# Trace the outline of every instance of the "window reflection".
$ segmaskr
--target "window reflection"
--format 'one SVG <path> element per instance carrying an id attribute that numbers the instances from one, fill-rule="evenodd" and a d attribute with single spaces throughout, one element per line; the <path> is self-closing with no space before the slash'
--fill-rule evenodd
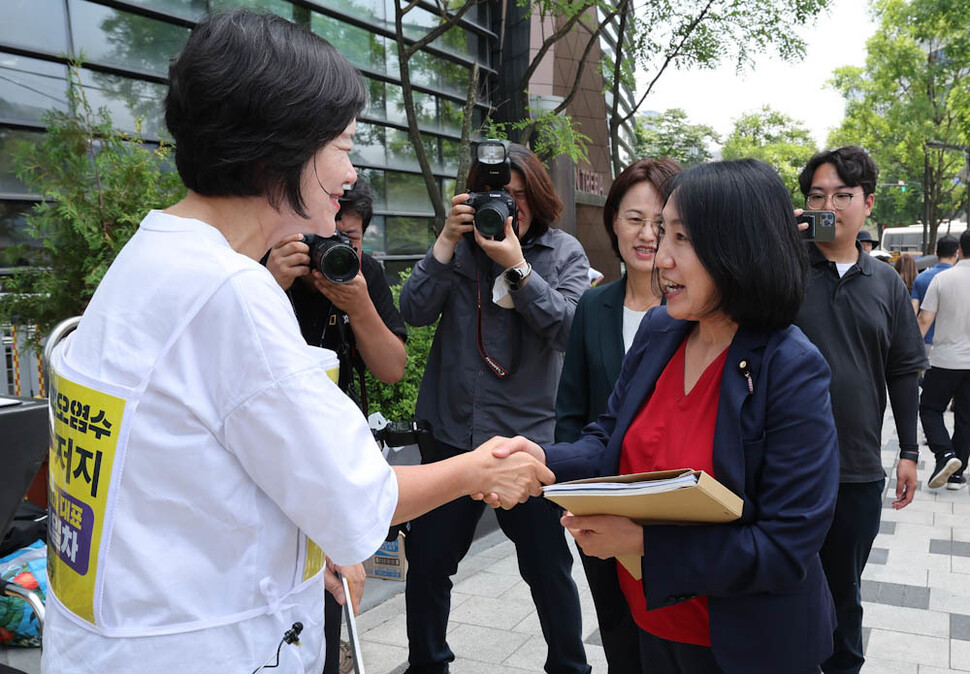
<path id="1" fill-rule="evenodd" d="M 366 254 L 373 255 L 375 251 L 382 253 L 385 251 L 384 233 L 385 229 L 385 216 L 379 215 L 373 216 L 367 229 L 364 234 L 362 242 L 362 249 Z"/>
<path id="2" fill-rule="evenodd" d="M 422 175 L 390 171 L 386 172 L 387 197 L 387 211 L 392 212 L 408 212 L 433 214 L 433 208 L 430 202 L 424 180 Z M 388 225 L 388 235 L 394 229 L 389 220 Z"/>
<path id="3" fill-rule="evenodd" d="M 373 165 L 381 165 L 385 163 L 385 128 L 383 127 L 358 121 L 354 138 L 354 148 L 351 154 L 351 161 L 355 164 L 359 163 Z"/>
<path id="4" fill-rule="evenodd" d="M 0 266 L 6 267 L 27 265 L 39 258 L 43 242 L 28 235 L 26 217 L 36 202 L 26 201 L 0 201 Z"/>
<path id="5" fill-rule="evenodd" d="M 383 170 L 368 168 L 357 168 L 358 180 L 365 180 L 370 187 L 373 198 L 373 208 L 376 210 L 385 210 L 387 202 L 385 196 L 385 176 Z"/>
<path id="6" fill-rule="evenodd" d="M 383 70 L 385 42 L 383 38 L 368 31 L 321 14 L 313 13 L 311 17 L 311 30 L 325 39 L 337 48 L 351 63 L 360 68 L 373 68 L 377 66 Z"/>
<path id="7" fill-rule="evenodd" d="M 131 2 L 152 9 L 172 14 L 183 18 L 192 19 L 200 19 L 207 11 L 207 4 L 206 0 L 128 0 Z"/>
<path id="8" fill-rule="evenodd" d="M 190 29 L 93 4 L 84 0 L 70 0 L 71 23 L 75 49 L 79 53 L 83 53 L 85 59 L 163 75 L 167 74 L 169 60 L 177 54 L 189 35 Z"/>
<path id="9" fill-rule="evenodd" d="M 31 48 L 55 54 L 67 53 L 66 19 L 64 13 L 64 0 L 3 0 L 2 7 L 3 18 L 0 22 L 0 42 L 11 45 Z"/>
<path id="10" fill-rule="evenodd" d="M 164 99 L 167 89 L 164 85 L 81 69 L 81 80 L 85 93 L 92 108 L 96 110 L 103 106 L 108 108 L 115 126 L 119 130 L 130 133 L 145 139 L 172 139 L 164 124 Z"/>
<path id="11" fill-rule="evenodd" d="M 44 138 L 44 133 L 18 130 L 6 128 L 0 128 L 0 192 L 26 195 L 31 193 L 27 186 L 17 178 L 14 155 L 20 146 L 25 143 L 37 144 Z"/>
<path id="12" fill-rule="evenodd" d="M 220 10 L 233 8 L 244 7 L 270 12 L 291 20 L 293 19 L 294 7 L 292 3 L 287 0 L 208 0 L 211 4 L 213 12 Z"/>
<path id="13" fill-rule="evenodd" d="M 52 108 L 63 111 L 67 109 L 66 97 L 67 85 L 67 70 L 65 66 L 2 52 L 0 54 L 0 117 L 23 122 L 40 122 L 45 112 Z"/>
<path id="14" fill-rule="evenodd" d="M 421 170 L 408 132 L 399 129 L 387 128 L 387 163 L 389 167 L 416 170 Z M 422 143 L 431 164 L 432 170 L 439 171 L 441 162 L 439 156 L 436 138 L 425 134 L 421 134 Z"/>
<path id="15" fill-rule="evenodd" d="M 386 253 L 390 255 L 413 254 L 419 255 L 425 253 L 433 243 L 434 239 L 433 224 L 433 219 L 424 217 L 407 217 L 387 216 L 386 221 Z"/>

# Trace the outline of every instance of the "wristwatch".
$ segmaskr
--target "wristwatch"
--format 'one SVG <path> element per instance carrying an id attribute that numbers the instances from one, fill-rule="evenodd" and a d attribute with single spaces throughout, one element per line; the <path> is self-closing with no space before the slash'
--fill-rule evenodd
<path id="1" fill-rule="evenodd" d="M 504 272 L 504 277 L 509 289 L 513 291 L 519 290 L 531 273 L 532 267 L 529 263 L 523 262 L 522 264 L 508 269 Z"/>

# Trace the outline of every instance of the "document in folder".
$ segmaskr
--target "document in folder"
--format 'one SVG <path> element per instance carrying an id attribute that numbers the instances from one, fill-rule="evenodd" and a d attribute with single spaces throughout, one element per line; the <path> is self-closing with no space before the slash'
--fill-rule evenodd
<path id="1" fill-rule="evenodd" d="M 544 496 L 576 515 L 616 515 L 626 517 L 640 524 L 689 524 L 730 522 L 741 517 L 743 500 L 705 472 L 686 469 L 671 470 L 578 480 L 543 487 Z M 641 578 L 641 563 L 639 557 L 625 556 L 618 559 L 636 580 Z"/>

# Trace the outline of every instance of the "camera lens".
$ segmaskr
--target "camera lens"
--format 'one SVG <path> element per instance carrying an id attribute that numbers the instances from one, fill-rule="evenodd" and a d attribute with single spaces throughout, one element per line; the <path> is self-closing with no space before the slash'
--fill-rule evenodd
<path id="1" fill-rule="evenodd" d="M 501 240 L 504 236 L 505 227 L 506 221 L 510 214 L 508 209 L 504 203 L 498 199 L 494 199 L 476 210 L 474 218 L 476 228 L 486 237 Z"/>
<path id="2" fill-rule="evenodd" d="M 323 255 L 319 267 L 324 276 L 334 283 L 346 283 L 353 279 L 357 274 L 360 268 L 359 261 L 355 251 L 349 246 L 339 244 L 330 248 Z"/>

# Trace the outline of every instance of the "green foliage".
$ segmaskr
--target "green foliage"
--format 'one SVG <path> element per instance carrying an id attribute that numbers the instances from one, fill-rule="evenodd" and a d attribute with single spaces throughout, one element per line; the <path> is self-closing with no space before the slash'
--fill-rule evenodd
<path id="1" fill-rule="evenodd" d="M 954 180 L 965 164 L 965 155 L 958 151 L 923 148 L 927 140 L 956 145 L 970 145 L 970 96 L 967 85 L 970 74 L 970 35 L 965 18 L 970 15 L 970 0 L 874 0 L 869 4 L 880 27 L 868 42 L 865 68 L 844 67 L 835 71 L 829 83 L 846 99 L 846 114 L 842 124 L 828 139 L 831 146 L 858 144 L 869 150 L 880 169 L 880 184 L 872 216 L 883 226 L 908 225 L 927 217 L 931 234 L 929 245 L 932 249 L 939 220 L 953 216 L 967 198 L 965 179 L 959 186 Z M 903 192 L 895 185 L 901 180 L 913 187 Z"/>
<path id="2" fill-rule="evenodd" d="M 380 412 L 387 420 L 407 420 L 414 416 L 418 393 L 431 347 L 438 324 L 436 320 L 434 324 L 422 327 L 409 326 L 407 344 L 408 357 L 404 375 L 398 383 L 393 385 L 382 384 L 368 372 L 366 378 L 367 396 L 371 412 Z M 400 274 L 400 282 L 391 287 L 395 305 L 399 306 L 401 289 L 410 275 L 409 270 Z"/>
<path id="3" fill-rule="evenodd" d="M 672 108 L 659 115 L 648 117 L 642 116 L 636 119 L 636 133 L 634 150 L 636 158 L 656 159 L 666 157 L 673 158 L 682 164 L 685 168 L 709 161 L 712 157 L 709 146 L 720 142 L 719 136 L 710 126 L 690 123 L 685 112 L 678 108 Z"/>
<path id="4" fill-rule="evenodd" d="M 778 170 L 795 204 L 800 205 L 802 200 L 798 182 L 798 175 L 806 163 L 817 150 L 809 132 L 802 123 L 764 105 L 761 110 L 743 115 L 735 121 L 734 128 L 725 141 L 722 150 L 722 159 L 754 158 L 766 162 Z"/>
<path id="5" fill-rule="evenodd" d="M 68 95 L 70 112 L 50 111 L 44 119 L 49 131 L 35 144 L 23 143 L 14 154 L 18 177 L 32 190 L 44 198 L 27 217 L 28 235 L 43 241 L 43 250 L 36 267 L 17 270 L 4 285 L 5 296 L 0 299 L 0 321 L 39 325 L 44 332 L 62 319 L 82 313 L 111 262 L 135 231 L 148 209 L 164 207 L 179 199 L 184 190 L 176 172 L 167 169 L 169 149 L 165 144 L 154 150 L 140 145 L 135 139 L 117 132 L 106 109 L 93 111 L 80 84 L 79 66 L 69 68 L 71 80 Z"/>
<path id="6" fill-rule="evenodd" d="M 533 130 L 533 148 L 537 156 L 546 161 L 550 158 L 564 155 L 569 156 L 573 162 L 588 161 L 587 148 L 590 138 L 578 130 L 578 124 L 568 116 L 556 114 L 549 110 L 544 110 L 528 107 L 530 118 L 509 123 L 496 121 L 491 118 L 487 118 L 482 128 L 483 137 L 507 140 L 512 131 L 522 131 L 531 126 Z"/>

